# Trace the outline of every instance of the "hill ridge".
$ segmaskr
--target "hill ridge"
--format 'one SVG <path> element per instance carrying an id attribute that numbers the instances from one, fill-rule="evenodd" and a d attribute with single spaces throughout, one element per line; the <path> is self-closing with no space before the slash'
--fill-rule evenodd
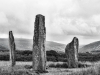
<path id="1" fill-rule="evenodd" d="M 98 50 L 100 50 L 100 41 L 97 41 L 93 42 L 89 44 L 85 45 L 81 48 L 80 49 L 79 51 L 82 52 L 90 52 Z"/>

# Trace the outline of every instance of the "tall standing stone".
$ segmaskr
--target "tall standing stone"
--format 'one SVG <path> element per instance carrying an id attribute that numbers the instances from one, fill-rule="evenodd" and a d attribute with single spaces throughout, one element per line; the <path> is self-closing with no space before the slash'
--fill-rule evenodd
<path id="1" fill-rule="evenodd" d="M 12 31 L 9 31 L 9 40 L 10 52 L 10 56 L 11 66 L 13 67 L 14 66 L 16 62 L 15 61 L 15 47 L 16 49 L 15 44 L 14 37 Z"/>
<path id="2" fill-rule="evenodd" d="M 39 72 L 44 72 L 46 69 L 46 57 L 45 46 L 46 34 L 45 21 L 45 17 L 43 15 L 39 14 L 37 16 L 36 14 L 35 22 L 34 31 L 33 44 L 33 70 Z"/>
<path id="3" fill-rule="evenodd" d="M 65 49 L 66 56 L 68 65 L 68 68 L 77 68 L 78 66 L 78 52 L 79 42 L 77 37 L 74 37 L 71 43 L 68 44 Z"/>

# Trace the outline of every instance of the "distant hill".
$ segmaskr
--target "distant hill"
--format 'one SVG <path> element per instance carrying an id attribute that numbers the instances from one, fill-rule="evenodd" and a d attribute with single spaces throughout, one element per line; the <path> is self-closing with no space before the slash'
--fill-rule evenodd
<path id="1" fill-rule="evenodd" d="M 100 41 L 96 41 L 96 42 L 91 43 L 83 46 L 83 47 L 80 48 L 79 52 L 89 52 L 100 51 Z"/>
<path id="2" fill-rule="evenodd" d="M 31 39 L 21 39 L 15 38 L 16 49 L 19 50 L 32 50 L 33 40 Z M 55 51 L 60 53 L 65 52 L 65 49 L 66 45 L 64 44 L 59 43 L 50 41 L 46 41 L 46 51 L 51 50 L 55 50 Z M 79 47 L 79 49 L 80 47 L 79 52 L 87 52 L 95 50 L 95 49 L 98 50 L 100 49 L 100 41 L 96 41 L 98 42 L 94 42 L 84 46 L 83 45 Z M 9 46 L 9 40 L 6 38 L 0 38 L 0 50 L 9 50 L 10 49 Z"/>
<path id="3" fill-rule="evenodd" d="M 48 41 L 46 43 L 46 50 L 53 50 L 61 52 L 65 52 L 65 49 L 66 45 L 64 44 L 54 42 Z"/>
<path id="4" fill-rule="evenodd" d="M 32 48 L 33 40 L 31 39 L 15 39 L 16 47 L 17 50 L 32 50 Z M 64 51 L 65 47 L 65 44 L 58 43 L 50 41 L 46 41 L 46 50 L 51 50 L 60 51 L 64 52 L 65 50 Z M 9 50 L 9 40 L 5 38 L 0 38 L 0 50 Z"/>

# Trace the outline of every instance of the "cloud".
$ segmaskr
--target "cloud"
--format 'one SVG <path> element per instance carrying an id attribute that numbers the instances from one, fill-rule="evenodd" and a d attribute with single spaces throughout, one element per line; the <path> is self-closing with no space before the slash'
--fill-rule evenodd
<path id="1" fill-rule="evenodd" d="M 79 37 L 81 40 L 91 39 L 89 42 L 94 39 L 95 40 L 96 40 L 100 37 L 99 33 L 100 35 L 100 0 L 8 0 L 0 0 L 0 34 L 3 34 L 5 37 L 5 34 L 8 34 L 8 31 L 11 30 L 13 31 L 15 36 L 18 37 L 25 37 L 29 36 L 32 37 L 33 35 L 34 27 L 35 15 L 37 14 L 41 14 L 45 15 L 46 20 L 45 24 L 47 29 L 47 40 L 58 41 L 63 42 L 67 39 L 68 41 L 70 37 L 71 38 L 75 36 Z M 83 40 L 82 42 L 84 42 Z M 97 37 L 94 37 L 95 36 Z"/>
<path id="2" fill-rule="evenodd" d="M 90 1 L 92 0 L 85 1 L 81 0 L 81 1 L 78 0 L 74 1 L 72 0 L 71 4 L 70 5 L 72 6 L 67 7 L 67 5 L 61 8 L 62 9 L 57 12 L 59 13 L 53 13 L 56 14 L 52 16 L 52 21 L 51 21 L 53 25 L 57 25 L 61 27 L 59 27 L 61 32 L 61 29 L 66 32 L 66 33 L 71 35 L 72 33 L 72 35 L 76 34 L 77 35 L 82 35 L 80 36 L 85 35 L 83 36 L 88 35 L 94 35 L 98 32 L 97 28 L 99 27 L 94 25 L 96 24 L 98 25 L 100 24 L 97 24 L 97 20 L 99 23 L 99 19 L 98 16 L 97 17 L 95 16 L 94 18 L 94 14 L 95 15 L 99 15 L 100 13 L 100 9 L 99 11 L 100 6 L 100 2 L 99 0 L 93 1 L 94 0 Z M 71 22 L 68 22 L 69 21 Z M 58 25 L 59 24 L 61 25 Z"/>

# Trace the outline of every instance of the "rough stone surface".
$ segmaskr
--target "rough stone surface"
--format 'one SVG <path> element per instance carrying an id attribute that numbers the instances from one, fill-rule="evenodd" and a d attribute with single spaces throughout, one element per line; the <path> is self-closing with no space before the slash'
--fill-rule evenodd
<path id="1" fill-rule="evenodd" d="M 74 37 L 71 43 L 68 44 L 65 49 L 66 56 L 68 65 L 68 68 L 77 68 L 78 66 L 78 52 L 79 42 L 77 37 Z"/>
<path id="2" fill-rule="evenodd" d="M 42 15 L 38 14 L 37 16 L 36 14 L 35 22 L 34 31 L 33 44 L 33 69 L 34 71 L 43 72 L 46 70 L 46 57 L 45 46 L 46 34 L 45 21 L 45 17 Z"/>
<path id="3" fill-rule="evenodd" d="M 9 40 L 10 52 L 10 56 L 11 66 L 14 66 L 15 64 L 15 47 L 16 49 L 15 45 L 14 38 L 12 31 L 9 31 Z"/>

